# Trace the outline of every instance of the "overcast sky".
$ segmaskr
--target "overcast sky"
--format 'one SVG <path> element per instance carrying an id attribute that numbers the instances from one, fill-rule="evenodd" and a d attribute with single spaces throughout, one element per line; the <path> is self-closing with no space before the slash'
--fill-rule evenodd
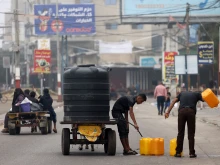
<path id="1" fill-rule="evenodd" d="M 0 16 L 0 26 L 4 26 L 4 19 L 5 15 L 3 14 L 2 13 L 2 12 L 6 12 L 10 11 L 11 1 L 9 0 L 0 0 L 0 13 L 1 11 Z M 1 28 L 0 30 L 0 34 L 1 36 L 3 32 Z M 0 47 L 2 47 L 2 42 L 0 42 Z"/>

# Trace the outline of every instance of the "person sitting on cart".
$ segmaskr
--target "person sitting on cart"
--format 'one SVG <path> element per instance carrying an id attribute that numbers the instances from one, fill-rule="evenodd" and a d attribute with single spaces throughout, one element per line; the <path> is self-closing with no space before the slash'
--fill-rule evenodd
<path id="1" fill-rule="evenodd" d="M 28 99 L 34 103 L 39 103 L 39 101 L 34 97 L 36 97 L 36 93 L 33 91 L 31 91 L 30 94 L 30 99 Z"/>
<path id="2" fill-rule="evenodd" d="M 136 129 L 139 130 L 139 128 L 137 124 L 133 110 L 133 105 L 134 107 L 135 103 L 140 104 L 146 101 L 146 95 L 144 94 L 139 94 L 139 95 L 135 97 L 129 96 L 124 96 L 118 99 L 115 103 L 112 110 L 112 114 L 113 118 L 118 119 L 118 121 L 117 125 L 120 139 L 124 150 L 123 154 L 126 155 L 134 155 L 138 153 L 130 148 L 128 137 L 129 131 L 128 111 Z"/>
<path id="3" fill-rule="evenodd" d="M 19 112 L 19 104 L 24 100 L 25 96 L 25 95 L 22 90 L 23 89 L 17 88 L 16 88 L 14 92 L 12 103 L 12 112 Z M 4 129 L 0 132 L 5 133 L 9 133 L 8 126 L 8 121 L 9 117 L 8 116 L 8 112 L 5 116 L 4 125 Z"/>
<path id="4" fill-rule="evenodd" d="M 41 103 L 43 105 L 43 109 L 46 111 L 49 111 L 50 113 L 50 118 L 52 119 L 54 126 L 53 130 L 56 134 L 57 133 L 56 124 L 56 120 L 57 122 L 56 118 L 56 114 L 52 106 L 53 100 L 50 95 L 49 92 L 49 91 L 46 87 L 43 91 L 43 96 L 38 97 L 40 98 L 39 103 Z"/>

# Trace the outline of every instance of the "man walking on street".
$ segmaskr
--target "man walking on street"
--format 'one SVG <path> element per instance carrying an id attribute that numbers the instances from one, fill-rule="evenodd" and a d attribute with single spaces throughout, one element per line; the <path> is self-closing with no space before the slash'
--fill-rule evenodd
<path id="1" fill-rule="evenodd" d="M 178 129 L 177 144 L 175 157 L 181 157 L 181 153 L 183 150 L 184 135 L 185 131 L 185 125 L 187 121 L 188 132 L 189 148 L 189 154 L 190 158 L 194 158 L 197 157 L 197 156 L 194 149 L 195 141 L 194 136 L 195 138 L 195 121 L 196 111 L 196 106 L 198 101 L 203 101 L 201 93 L 191 92 L 181 92 L 173 101 L 165 114 L 165 119 L 169 117 L 170 112 L 176 102 L 180 102 L 180 105 L 178 111 Z"/>
<path id="2" fill-rule="evenodd" d="M 159 85 L 156 86 L 154 93 L 154 98 L 157 99 L 157 105 L 158 111 L 158 115 L 163 115 L 164 103 L 167 96 L 167 91 L 165 87 L 162 83 L 163 82 L 159 82 Z"/>
<path id="3" fill-rule="evenodd" d="M 146 95 L 144 94 L 139 94 L 137 97 L 125 96 L 122 97 L 117 100 L 114 105 L 112 110 L 112 114 L 113 118 L 119 119 L 117 125 L 120 138 L 122 144 L 124 149 L 124 155 L 135 155 L 138 153 L 130 148 L 128 137 L 129 132 L 129 128 L 128 111 L 136 129 L 139 130 L 139 128 L 137 124 L 133 110 L 133 107 L 135 103 L 140 104 L 146 101 Z"/>

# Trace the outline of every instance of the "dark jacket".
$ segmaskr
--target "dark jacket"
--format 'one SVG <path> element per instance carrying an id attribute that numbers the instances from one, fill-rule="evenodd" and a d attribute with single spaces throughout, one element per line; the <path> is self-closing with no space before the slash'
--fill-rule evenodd
<path id="1" fill-rule="evenodd" d="M 32 97 L 28 96 L 30 97 L 27 97 L 28 99 L 34 103 L 39 103 L 39 102 L 36 98 Z"/>
<path id="2" fill-rule="evenodd" d="M 50 94 L 44 94 L 44 95 L 40 97 L 40 99 L 39 104 L 40 102 L 43 106 L 43 109 L 46 110 L 50 111 L 53 110 L 52 103 L 53 103 L 53 99 L 51 98 Z"/>

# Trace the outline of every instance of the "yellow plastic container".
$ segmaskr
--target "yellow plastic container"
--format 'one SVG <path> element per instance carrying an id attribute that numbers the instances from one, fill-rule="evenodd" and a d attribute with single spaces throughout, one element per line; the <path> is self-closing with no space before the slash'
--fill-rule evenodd
<path id="1" fill-rule="evenodd" d="M 143 155 L 150 155 L 151 153 L 151 146 L 152 138 L 144 138 L 140 139 L 140 154 Z"/>
<path id="2" fill-rule="evenodd" d="M 162 138 L 153 138 L 151 144 L 151 154 L 154 155 L 164 155 L 164 139 Z"/>
<path id="3" fill-rule="evenodd" d="M 211 89 L 207 88 L 206 90 L 202 92 L 202 97 L 205 102 L 212 108 L 217 107 L 219 103 L 219 101 L 215 94 L 213 93 Z"/>
<path id="4" fill-rule="evenodd" d="M 176 138 L 172 139 L 170 141 L 170 156 L 174 156 L 176 154 L 177 140 Z M 182 151 L 181 155 L 182 157 L 183 153 Z"/>

